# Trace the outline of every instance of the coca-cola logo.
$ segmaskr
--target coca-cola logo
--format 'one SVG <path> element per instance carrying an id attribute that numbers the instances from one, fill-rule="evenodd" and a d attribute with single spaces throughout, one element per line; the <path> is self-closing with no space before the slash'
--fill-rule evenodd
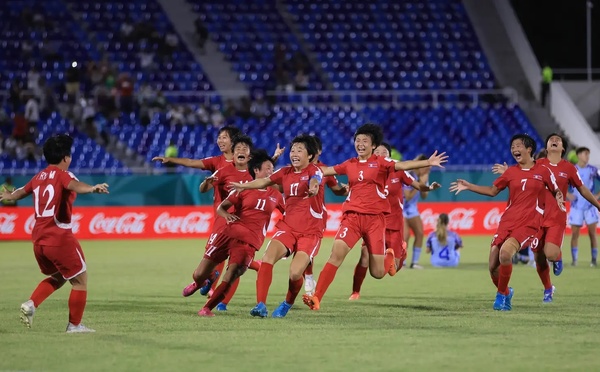
<path id="1" fill-rule="evenodd" d="M 89 226 L 89 230 L 91 234 L 143 234 L 145 227 L 145 219 L 148 217 L 146 213 L 127 212 L 120 216 L 108 217 L 103 213 L 96 214 L 91 220 Z"/>
<path id="2" fill-rule="evenodd" d="M 499 208 L 494 208 L 489 211 L 488 212 L 484 218 L 483 224 L 485 229 L 491 230 L 495 230 L 499 226 L 500 220 L 502 216 L 502 213 Z"/>
<path id="3" fill-rule="evenodd" d="M 154 223 L 154 230 L 157 234 L 174 233 L 172 234 L 181 233 L 188 234 L 201 233 L 205 233 L 209 231 L 211 225 L 212 213 L 192 212 L 189 213 L 185 216 L 171 216 L 168 212 L 164 212 L 158 216 Z"/>
<path id="4" fill-rule="evenodd" d="M 15 231 L 15 222 L 18 216 L 17 214 L 11 213 L 0 213 L 0 234 L 13 234 Z"/>
<path id="5" fill-rule="evenodd" d="M 76 213 L 72 215 L 71 220 L 72 232 L 74 233 L 78 233 L 80 229 L 80 225 L 79 221 L 82 219 L 83 215 L 79 213 Z M 35 224 L 36 220 L 35 219 L 35 214 L 31 214 L 26 221 L 25 226 L 24 224 L 24 229 L 27 234 L 32 234 Z"/>
<path id="6" fill-rule="evenodd" d="M 448 212 L 449 222 L 449 228 L 452 230 L 472 230 L 474 226 L 474 217 L 477 212 L 477 209 L 467 208 L 456 208 Z M 438 218 L 440 213 L 435 213 L 430 207 L 421 213 L 421 217 L 425 229 L 431 230 L 436 228 Z"/>

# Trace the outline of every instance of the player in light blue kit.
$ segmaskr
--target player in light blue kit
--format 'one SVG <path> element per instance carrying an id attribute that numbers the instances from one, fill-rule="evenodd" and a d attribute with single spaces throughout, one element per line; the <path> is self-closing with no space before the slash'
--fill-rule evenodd
<path id="1" fill-rule="evenodd" d="M 443 213 L 439 215 L 435 231 L 430 233 L 426 242 L 427 252 L 431 254 L 431 264 L 435 267 L 454 267 L 458 266 L 460 259 L 460 250 L 463 246 L 462 240 L 456 232 L 448 230 L 449 218 L 447 214 Z"/>
<path id="2" fill-rule="evenodd" d="M 566 196 L 571 202 L 571 209 L 569 215 L 568 221 L 572 229 L 571 245 L 572 261 L 573 266 L 577 265 L 578 255 L 578 241 L 581 228 L 584 222 L 587 226 L 591 245 L 591 266 L 596 268 L 597 264 L 598 247 L 597 246 L 596 229 L 598 221 L 598 211 L 592 204 L 585 200 L 577 190 L 574 189 Z M 589 160 L 590 150 L 585 147 L 580 147 L 576 149 L 578 160 L 576 167 L 584 184 L 593 194 L 595 180 L 600 180 L 600 171 L 595 167 L 588 164 Z M 596 199 L 600 197 L 600 193 L 595 195 Z"/>
<path id="3" fill-rule="evenodd" d="M 409 186 L 404 186 L 404 196 L 405 200 L 403 212 L 404 220 L 404 237 L 408 247 L 410 238 L 410 231 L 413 231 L 414 239 L 412 253 L 412 260 L 410 266 L 411 269 L 422 269 L 423 267 L 418 264 L 422 248 L 423 240 L 424 236 L 423 225 L 418 208 L 418 200 L 427 198 L 428 192 L 421 192 Z M 428 185 L 430 168 L 423 168 L 410 173 L 420 183 Z M 419 155 L 414 160 L 426 160 L 427 158 L 423 155 Z"/>

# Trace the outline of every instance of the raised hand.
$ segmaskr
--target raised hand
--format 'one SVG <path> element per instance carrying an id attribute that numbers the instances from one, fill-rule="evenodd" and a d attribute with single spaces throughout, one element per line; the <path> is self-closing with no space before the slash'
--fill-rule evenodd
<path id="1" fill-rule="evenodd" d="M 243 183 L 234 182 L 230 182 L 229 185 L 229 190 L 236 190 L 238 194 L 239 193 L 245 189 Z"/>
<path id="2" fill-rule="evenodd" d="M 502 163 L 504 164 L 499 164 L 497 163 L 493 165 L 492 170 L 493 174 L 503 174 L 508 168 L 508 166 L 506 162 Z"/>
<path id="3" fill-rule="evenodd" d="M 93 193 L 107 194 L 109 193 L 108 189 L 109 185 L 105 183 L 101 183 L 103 184 L 98 184 L 93 186 Z"/>
<path id="4" fill-rule="evenodd" d="M 457 195 L 462 191 L 467 190 L 471 184 L 465 180 L 459 179 L 456 181 L 451 183 L 449 190 Z"/>
<path id="5" fill-rule="evenodd" d="M 317 183 L 309 187 L 309 191 L 308 189 L 307 195 L 305 198 L 313 197 L 313 196 L 317 195 L 317 194 L 319 190 L 320 185 Z"/>
<path id="6" fill-rule="evenodd" d="M 157 156 L 158 157 L 154 157 L 153 156 L 152 161 L 159 161 L 164 164 L 167 163 L 169 163 L 169 159 L 167 157 Z"/>
<path id="7" fill-rule="evenodd" d="M 3 189 L 2 193 L 1 191 L 0 194 L 0 201 L 5 200 L 11 200 L 11 193 Z"/>
<path id="8" fill-rule="evenodd" d="M 556 192 L 555 198 L 556 200 L 560 209 L 565 212 L 566 212 L 564 197 L 563 193 L 560 190 Z"/>
<path id="9" fill-rule="evenodd" d="M 428 160 L 430 166 L 435 166 L 443 168 L 442 164 L 447 162 L 448 157 L 445 152 L 438 154 L 437 149 L 430 157 Z"/>
<path id="10" fill-rule="evenodd" d="M 432 191 L 437 189 L 441 187 L 442 185 L 437 182 L 432 182 L 434 183 L 430 184 L 429 189 L 432 190 Z"/>
<path id="11" fill-rule="evenodd" d="M 281 148 L 279 143 L 277 143 L 277 146 L 273 156 L 273 158 L 277 159 L 278 158 L 282 155 L 284 154 L 285 148 L 286 147 Z"/>

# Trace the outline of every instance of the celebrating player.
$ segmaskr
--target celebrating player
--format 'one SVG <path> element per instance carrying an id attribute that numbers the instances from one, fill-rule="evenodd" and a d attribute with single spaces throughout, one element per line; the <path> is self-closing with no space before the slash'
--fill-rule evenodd
<path id="1" fill-rule="evenodd" d="M 256 284 L 257 288 L 257 304 L 251 311 L 252 316 L 266 317 L 268 313 L 266 302 L 271 281 L 274 264 L 286 256 L 293 256 L 289 272 L 289 288 L 286 298 L 274 312 L 272 317 L 285 317 L 287 313 L 294 303 L 303 283 L 303 274 L 306 268 L 318 252 L 323 232 L 323 199 L 315 196 L 323 192 L 320 186 L 322 179 L 322 173 L 318 166 L 311 163 L 314 157 L 318 153 L 317 146 L 313 138 L 308 135 L 300 135 L 292 140 L 290 152 L 291 165 L 280 169 L 267 178 L 260 179 L 247 183 L 230 183 L 238 191 L 249 189 L 263 188 L 273 185 L 281 185 L 284 191 L 285 205 L 285 213 L 282 219 L 275 225 L 277 230 L 271 240 L 263 257 Z"/>
<path id="2" fill-rule="evenodd" d="M 569 221 L 572 231 L 571 242 L 572 264 L 574 267 L 577 263 L 578 257 L 578 241 L 580 234 L 580 230 L 584 222 L 587 226 L 591 245 L 591 267 L 597 266 L 597 257 L 598 253 L 596 233 L 596 229 L 598 221 L 598 213 L 593 204 L 583 200 L 581 193 L 575 191 L 567 196 L 571 202 L 571 209 L 569 215 Z M 600 180 L 600 171 L 595 167 L 588 164 L 589 160 L 590 150 L 585 147 L 580 147 L 576 149 L 578 161 L 576 167 L 584 184 L 588 189 L 593 191 L 595 188 L 595 180 Z M 593 197 L 596 199 L 600 198 L 600 192 Z"/>
<path id="3" fill-rule="evenodd" d="M 443 213 L 439 215 L 437 222 L 436 230 L 429 234 L 426 245 L 427 247 L 427 253 L 431 253 L 431 264 L 435 267 L 454 267 L 458 266 L 460 259 L 460 251 L 463 247 L 462 239 L 460 237 L 455 231 L 448 230 L 449 218 L 447 214 Z"/>
<path id="4" fill-rule="evenodd" d="M 396 263 L 389 268 L 388 274 L 393 277 L 399 269 L 400 270 L 406 257 L 406 247 L 403 235 L 404 224 L 403 211 L 403 185 L 407 185 L 419 190 L 429 189 L 429 186 L 421 184 L 417 181 L 404 170 L 390 172 L 386 182 L 385 191 L 390 207 L 390 213 L 385 215 L 386 226 L 385 237 L 385 242 L 386 250 L 393 250 Z M 369 264 L 369 250 L 364 242 L 361 248 L 361 256 L 354 270 L 353 283 L 353 289 L 349 300 L 358 300 L 360 297 L 360 289 L 365 278 Z M 374 154 L 384 158 L 388 158 L 391 150 L 391 146 L 384 142 L 374 150 Z"/>
<path id="5" fill-rule="evenodd" d="M 98 193 L 108 193 L 108 185 L 103 183 L 92 186 L 79 181 L 68 169 L 71 163 L 71 148 L 74 140 L 69 135 L 57 135 L 48 139 L 43 145 L 43 154 L 49 165 L 35 176 L 23 187 L 11 193 L 5 192 L 0 193 L 0 200 L 19 200 L 33 193 L 34 197 L 35 223 L 32 233 L 35 257 L 42 273 L 49 277 L 39 283 L 28 301 L 21 305 L 21 321 L 30 329 L 36 310 L 46 298 L 69 281 L 72 287 L 68 302 L 69 312 L 69 321 L 66 329 L 66 333 L 83 333 L 96 332 L 81 323 L 87 300 L 87 275 L 85 257 L 78 241 L 73 234 L 71 222 L 73 203 L 77 194 Z"/>
<path id="6" fill-rule="evenodd" d="M 489 269 L 493 283 L 497 288 L 497 293 L 493 308 L 499 311 L 511 311 L 512 305 L 513 289 L 508 287 L 512 271 L 512 256 L 523 247 L 531 243 L 533 249 L 537 248 L 537 241 L 536 236 L 541 226 L 545 204 L 555 203 L 555 200 L 546 200 L 544 192 L 546 187 L 553 193 L 560 208 L 564 209 L 563 195 L 558 186 L 555 177 L 547 167 L 535 163 L 533 158 L 536 148 L 535 140 L 526 134 L 517 134 L 511 138 L 511 153 L 518 164 L 510 167 L 499 177 L 495 180 L 493 186 L 483 186 L 475 185 L 461 179 L 451 184 L 450 191 L 458 193 L 465 190 L 493 197 L 505 188 L 509 187 L 509 200 L 508 205 L 501 218 L 500 223 L 492 241 L 489 259 Z"/>
<path id="7" fill-rule="evenodd" d="M 404 190 L 405 206 L 403 211 L 404 221 L 404 237 L 408 246 L 410 239 L 410 232 L 412 231 L 414 238 L 412 252 L 412 257 L 410 267 L 412 269 L 422 269 L 423 267 L 418 263 L 420 258 L 424 236 L 423 225 L 418 206 L 419 200 L 427 198 L 428 190 L 417 189 L 405 185 Z M 416 170 L 410 174 L 421 183 L 427 185 L 429 179 L 430 167 Z M 426 160 L 425 155 L 419 155 L 414 160 Z"/>
<path id="8" fill-rule="evenodd" d="M 436 151 L 427 161 L 419 161 L 397 162 L 374 155 L 373 151 L 381 144 L 383 136 L 381 128 L 373 124 L 365 124 L 357 129 L 354 135 L 354 145 L 358 156 L 333 167 L 326 167 L 322 169 L 324 175 L 347 174 L 349 182 L 349 194 L 343 206 L 343 217 L 335 239 L 330 258 L 321 272 L 314 295 L 304 294 L 303 301 L 312 309 L 317 311 L 320 307 L 320 301 L 334 278 L 338 268 L 357 241 L 362 237 L 369 249 L 369 267 L 371 275 L 378 279 L 382 278 L 396 262 L 393 251 L 385 252 L 385 213 L 390 213 L 390 206 L 385 193 L 385 183 L 389 174 L 395 170 L 404 170 L 432 166 L 441 166 L 447 158 L 444 153 L 438 155 Z M 437 188 L 440 184 L 434 184 L 431 189 Z"/>

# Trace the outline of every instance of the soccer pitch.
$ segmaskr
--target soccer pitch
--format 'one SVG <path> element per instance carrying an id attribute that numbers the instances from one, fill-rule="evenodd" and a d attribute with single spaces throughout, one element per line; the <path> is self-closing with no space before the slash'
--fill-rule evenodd
<path id="1" fill-rule="evenodd" d="M 569 238 L 565 239 L 565 270 L 559 278 L 551 276 L 557 288 L 554 304 L 542 304 L 542 286 L 534 268 L 523 265 L 515 266 L 511 283 L 515 290 L 512 312 L 494 312 L 491 307 L 496 293 L 486 269 L 490 236 L 465 238 L 461 266 L 457 269 L 434 269 L 428 265 L 428 255 L 421 255 L 425 270 L 404 269 L 395 276 L 377 280 L 367 277 L 359 301 L 349 302 L 353 270 L 358 258 L 358 248 L 351 252 L 323 300 L 320 312 L 310 311 L 299 299 L 285 319 L 253 319 L 248 313 L 255 303 L 255 271 L 246 273 L 228 311 L 213 318 L 201 318 L 195 314 L 206 300 L 203 296 L 181 297 L 181 289 L 191 281 L 191 274 L 203 252 L 204 240 L 128 241 L 82 241 L 88 264 L 89 292 L 84 323 L 98 331 L 94 334 L 66 334 L 68 284 L 49 298 L 37 311 L 32 330 L 19 323 L 19 308 L 43 276 L 38 271 L 29 242 L 0 242 L 0 370 L 57 371 L 195 371 L 199 370 L 272 371 L 343 371 L 429 371 L 442 370 L 471 371 L 598 370 L 600 288 L 598 270 L 589 267 L 589 245 L 582 244 L 578 267 L 570 267 Z M 282 261 L 275 266 L 273 283 L 267 305 L 271 312 L 286 294 L 289 261 Z M 315 277 L 329 256 L 332 240 L 325 239 L 315 265 Z"/>

